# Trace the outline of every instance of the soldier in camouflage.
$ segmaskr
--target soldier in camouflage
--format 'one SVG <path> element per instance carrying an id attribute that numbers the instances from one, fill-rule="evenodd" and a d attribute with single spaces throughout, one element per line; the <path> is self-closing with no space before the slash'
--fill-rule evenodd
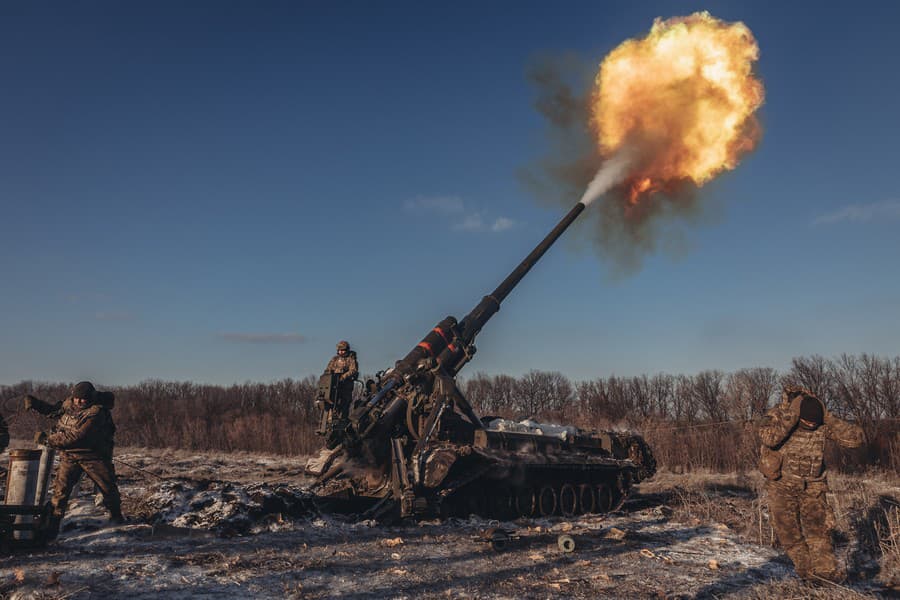
<path id="1" fill-rule="evenodd" d="M 767 480 L 767 489 L 770 512 L 776 534 L 800 577 L 807 579 L 841 580 L 843 576 L 836 563 L 830 532 L 834 524 L 834 516 L 826 498 L 828 488 L 823 454 L 826 439 L 831 439 L 844 448 L 859 448 L 863 443 L 863 430 L 858 426 L 841 420 L 831 414 L 817 397 L 806 389 L 787 387 L 782 396 L 782 402 L 766 414 L 759 429 L 759 434 L 762 442 L 760 468 Z"/>
<path id="2" fill-rule="evenodd" d="M 49 537 L 55 537 L 67 508 L 70 494 L 83 473 L 97 485 L 103 497 L 103 502 L 110 515 L 110 521 L 114 523 L 124 522 L 114 466 L 112 460 L 115 428 L 110 411 L 106 403 L 97 399 L 111 400 L 112 395 L 108 392 L 98 393 L 90 382 L 79 382 L 73 389 L 70 398 L 52 405 L 31 396 L 26 396 L 25 408 L 59 420 L 50 433 L 40 432 L 35 435 L 35 443 L 49 446 L 60 451 L 60 458 L 54 483 L 51 501 L 51 511 L 47 532 Z"/>
<path id="3" fill-rule="evenodd" d="M 336 405 L 337 411 L 341 418 L 347 418 L 352 400 L 354 382 L 358 375 L 358 365 L 356 353 L 351 350 L 348 342 L 342 340 L 336 345 L 337 353 L 329 362 L 324 372 L 326 374 L 338 374 L 338 388 L 336 398 Z"/>

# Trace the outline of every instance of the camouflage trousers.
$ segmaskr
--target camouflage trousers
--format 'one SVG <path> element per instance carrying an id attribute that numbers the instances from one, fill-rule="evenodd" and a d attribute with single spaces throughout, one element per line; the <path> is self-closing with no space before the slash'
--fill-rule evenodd
<path id="1" fill-rule="evenodd" d="M 115 470 L 111 459 L 98 459 L 74 458 L 62 451 L 53 487 L 53 493 L 51 498 L 52 516 L 58 524 L 67 510 L 70 495 L 74 487 L 83 473 L 100 489 L 103 499 L 103 503 L 113 518 L 121 518 L 121 501 L 116 479 Z"/>
<path id="2" fill-rule="evenodd" d="M 831 538 L 831 530 L 834 524 L 834 516 L 826 498 L 828 488 L 826 479 L 807 481 L 786 475 L 779 480 L 767 482 L 768 501 L 774 529 L 780 543 L 793 563 L 797 574 L 804 579 L 819 577 L 833 581 L 840 578 Z"/>
<path id="3" fill-rule="evenodd" d="M 341 382 L 338 384 L 338 388 L 336 396 L 335 409 L 336 411 L 342 419 L 346 419 L 349 414 L 352 401 L 354 387 L 352 381 L 347 382 Z"/>

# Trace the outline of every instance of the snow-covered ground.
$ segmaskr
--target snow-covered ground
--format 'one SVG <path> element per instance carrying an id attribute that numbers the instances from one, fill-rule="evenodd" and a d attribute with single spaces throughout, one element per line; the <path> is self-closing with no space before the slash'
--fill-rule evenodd
<path id="1" fill-rule="evenodd" d="M 809 588 L 798 582 L 779 550 L 745 542 L 725 524 L 675 519 L 671 509 L 646 495 L 626 504 L 626 512 L 603 516 L 492 522 L 478 518 L 384 526 L 319 513 L 306 492 L 301 458 L 131 450 L 120 452 L 118 468 L 128 524 L 110 528 L 88 485 L 76 496 L 58 539 L 44 550 L 0 557 L 0 596 L 14 598 L 203 598 L 207 597 L 262 598 L 486 598 L 779 597 L 774 588 L 802 596 L 804 590 L 819 597 L 870 594 L 877 590 L 863 583 L 851 588 Z M 494 551 L 483 532 L 499 526 L 512 536 L 505 551 Z M 558 536 L 570 535 L 576 544 L 572 553 L 561 550 Z"/>

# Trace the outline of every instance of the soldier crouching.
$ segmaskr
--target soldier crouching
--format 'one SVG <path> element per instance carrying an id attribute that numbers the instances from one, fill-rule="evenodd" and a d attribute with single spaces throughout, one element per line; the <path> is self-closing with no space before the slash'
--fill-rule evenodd
<path id="1" fill-rule="evenodd" d="M 112 459 L 115 428 L 109 408 L 99 399 L 112 397 L 110 393 L 98 393 L 90 382 L 82 382 L 74 386 L 70 399 L 51 405 L 32 396 L 26 396 L 25 408 L 59 420 L 50 433 L 40 432 L 35 436 L 35 443 L 43 444 L 60 451 L 60 459 L 54 483 L 47 534 L 52 539 L 58 532 L 60 523 L 66 512 L 71 492 L 83 473 L 96 484 L 102 494 L 104 507 L 109 511 L 111 523 L 122 523 L 121 500 Z"/>
<path id="2" fill-rule="evenodd" d="M 758 432 L 762 442 L 760 468 L 767 480 L 767 491 L 771 517 L 777 537 L 801 578 L 839 581 L 844 577 L 836 562 L 830 533 L 834 523 L 834 514 L 826 499 L 828 488 L 824 458 L 825 439 L 832 439 L 844 448 L 857 448 L 863 445 L 863 430 L 856 425 L 841 420 L 831 414 L 817 397 L 806 389 L 790 387 L 785 389 L 781 403 L 766 414 Z"/>

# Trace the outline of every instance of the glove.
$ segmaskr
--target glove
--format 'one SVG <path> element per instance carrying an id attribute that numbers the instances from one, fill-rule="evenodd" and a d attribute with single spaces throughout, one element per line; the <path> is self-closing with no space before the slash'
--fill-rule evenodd
<path id="1" fill-rule="evenodd" d="M 36 433 L 33 439 L 34 443 L 38 445 L 46 445 L 48 436 L 47 432 L 41 431 Z"/>
<path id="2" fill-rule="evenodd" d="M 33 405 L 38 399 L 30 394 L 26 394 L 24 401 L 24 410 L 29 411 L 27 410 L 32 410 Z"/>

